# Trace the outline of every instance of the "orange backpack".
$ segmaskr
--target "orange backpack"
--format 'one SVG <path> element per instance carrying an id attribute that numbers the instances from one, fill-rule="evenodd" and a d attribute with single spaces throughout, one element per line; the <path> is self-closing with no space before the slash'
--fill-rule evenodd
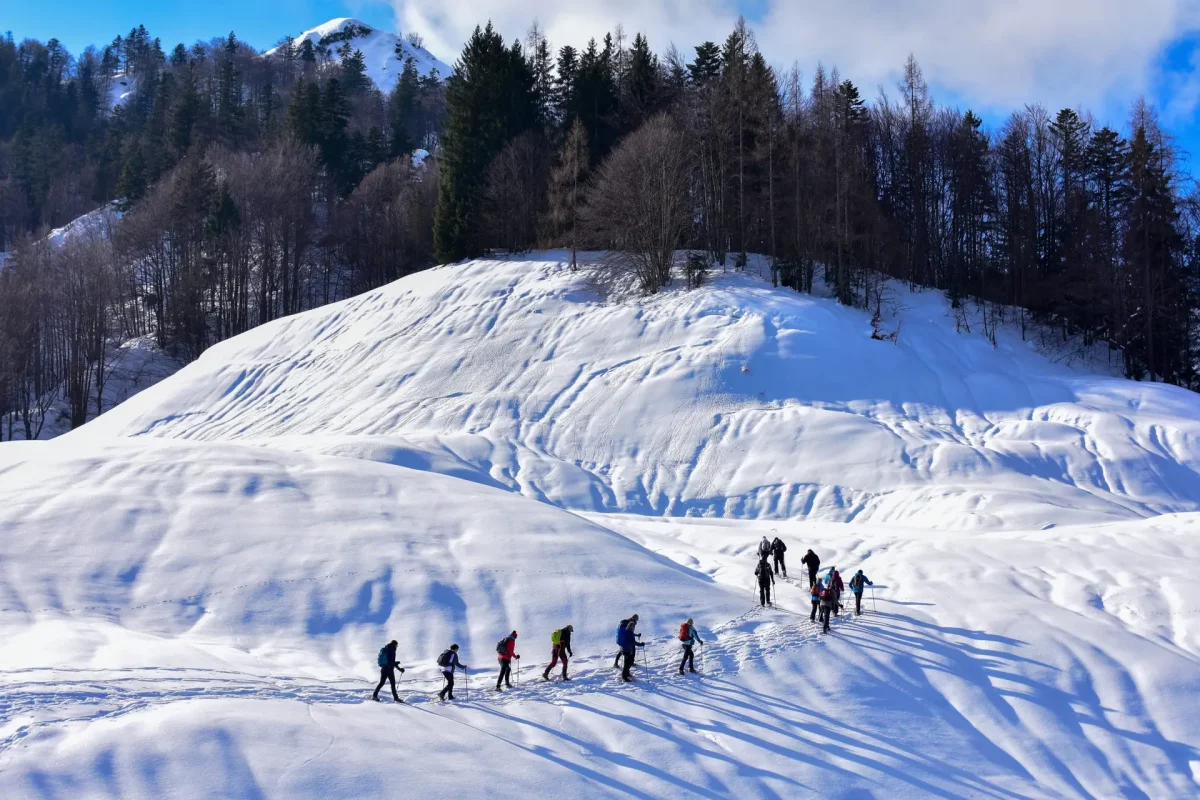
<path id="1" fill-rule="evenodd" d="M 689 625 L 686 622 L 681 624 L 679 634 L 679 639 L 682 641 L 686 641 L 690 639 Z"/>

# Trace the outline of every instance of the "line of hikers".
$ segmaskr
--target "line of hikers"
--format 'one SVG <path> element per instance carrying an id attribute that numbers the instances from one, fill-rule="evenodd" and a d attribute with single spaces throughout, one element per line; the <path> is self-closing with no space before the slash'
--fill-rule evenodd
<path id="1" fill-rule="evenodd" d="M 614 667 L 622 667 L 621 679 L 626 682 L 634 680 L 631 670 L 635 662 L 636 648 L 645 647 L 636 631 L 639 616 L 635 614 L 629 618 L 620 621 L 617 634 L 618 652 Z M 395 702 L 403 702 L 396 689 L 396 671 L 402 674 L 406 671 L 397 661 L 398 642 L 393 640 L 379 650 L 377 663 L 380 668 L 380 679 L 372 695 L 373 700 L 378 701 L 380 691 L 386 683 L 390 686 Z M 542 674 L 543 680 L 550 680 L 550 671 L 562 661 L 561 679 L 569 682 L 568 669 L 569 659 L 573 657 L 571 639 L 574 629 L 570 624 L 551 633 L 551 660 Z M 518 632 L 514 630 L 497 643 L 496 651 L 500 667 L 495 689 L 502 692 L 502 687 L 512 688 L 511 677 L 512 661 L 522 658 L 516 651 Z M 438 696 L 442 700 L 454 700 L 455 673 L 459 669 L 470 669 L 459 660 L 459 644 L 454 644 L 439 656 L 436 663 L 442 670 L 444 685 Z M 685 666 L 690 673 L 695 673 L 693 646 L 703 643 L 696 630 L 693 619 L 689 618 L 680 628 L 679 637 L 683 650 L 683 656 L 679 665 L 679 675 L 684 674 Z"/>
<path id="2" fill-rule="evenodd" d="M 808 568 L 810 594 L 812 606 L 810 621 L 820 622 L 826 634 L 830 629 L 830 618 L 839 614 L 843 607 L 839 601 L 846 587 L 837 569 L 833 568 L 819 581 L 820 558 L 810 548 L 800 561 Z M 759 561 L 755 571 L 761 607 L 772 603 L 772 589 L 779 571 L 787 578 L 785 559 L 786 545 L 778 536 L 772 541 L 763 536 L 757 550 Z M 619 648 L 613 668 L 622 667 L 621 679 L 626 682 L 634 680 L 631 673 L 638 647 L 645 647 L 637 630 L 638 614 L 619 622 L 616 639 Z M 562 666 L 561 679 L 569 682 L 568 663 L 573 656 L 571 642 L 574 626 L 569 624 L 551 633 L 551 660 L 541 676 L 549 681 L 551 671 L 561 660 Z M 377 662 L 382 674 L 373 694 L 375 701 L 384 685 L 389 683 L 395 702 L 402 702 L 396 691 L 396 670 L 403 674 L 405 670 L 396 660 L 397 642 L 393 640 L 379 650 Z M 514 630 L 498 642 L 496 648 L 499 667 L 495 690 L 501 692 L 503 687 L 512 688 L 511 677 L 512 662 L 522 657 L 515 652 L 518 633 Z M 445 683 L 438 696 L 442 700 L 454 700 L 455 671 L 469 669 L 458 660 L 458 644 L 453 644 L 436 659 Z M 692 618 L 681 624 L 678 636 L 684 652 L 677 672 L 682 675 L 686 669 L 695 674 L 693 646 L 703 643 L 696 631 Z M 859 568 L 848 584 L 855 597 L 855 615 L 861 614 L 863 587 L 874 584 Z"/>

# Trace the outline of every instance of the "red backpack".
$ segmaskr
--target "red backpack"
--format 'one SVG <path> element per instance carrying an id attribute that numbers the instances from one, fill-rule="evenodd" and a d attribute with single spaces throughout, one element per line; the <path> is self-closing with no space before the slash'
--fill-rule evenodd
<path id="1" fill-rule="evenodd" d="M 689 625 L 686 622 L 681 624 L 678 638 L 682 641 L 686 641 L 690 639 Z"/>

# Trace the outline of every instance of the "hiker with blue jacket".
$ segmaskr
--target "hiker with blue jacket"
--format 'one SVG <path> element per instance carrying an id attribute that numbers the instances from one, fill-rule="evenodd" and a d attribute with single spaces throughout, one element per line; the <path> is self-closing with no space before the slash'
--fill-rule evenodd
<path id="1" fill-rule="evenodd" d="M 397 640 L 392 640 L 378 652 L 377 663 L 380 668 L 381 676 L 380 680 L 374 691 L 372 699 L 379 702 L 379 692 L 385 683 L 390 683 L 392 694 L 395 702 L 402 704 L 403 700 L 397 694 L 395 671 L 398 667 L 400 672 L 404 673 L 405 669 L 399 666 L 396 660 L 398 645 Z"/>
<path id="2" fill-rule="evenodd" d="M 439 700 L 455 700 L 453 692 L 455 682 L 454 677 L 456 668 L 465 670 L 469 668 L 460 662 L 458 656 L 459 646 L 456 642 L 447 650 L 442 653 L 437 660 L 437 664 L 441 668 L 445 683 L 444 687 L 439 693 Z"/>
<path id="3" fill-rule="evenodd" d="M 687 665 L 690 672 L 695 674 L 693 646 L 697 643 L 703 645 L 703 641 L 699 637 L 694 625 L 693 619 L 689 618 L 681 627 L 679 636 L 683 649 L 683 656 L 679 668 L 679 674 L 684 675 L 684 666 Z"/>
<path id="4" fill-rule="evenodd" d="M 646 646 L 637 640 L 636 627 L 639 615 L 635 614 L 626 620 L 622 620 L 619 626 L 617 636 L 617 642 L 621 649 L 621 657 L 623 661 L 622 680 L 626 682 L 634 680 L 631 674 L 631 669 L 633 665 L 636 648 Z"/>
<path id="5" fill-rule="evenodd" d="M 855 597 L 855 615 L 861 615 L 861 606 L 862 596 L 864 589 L 864 584 L 873 586 L 873 582 L 859 569 L 856 573 L 850 580 L 848 585 Z"/>

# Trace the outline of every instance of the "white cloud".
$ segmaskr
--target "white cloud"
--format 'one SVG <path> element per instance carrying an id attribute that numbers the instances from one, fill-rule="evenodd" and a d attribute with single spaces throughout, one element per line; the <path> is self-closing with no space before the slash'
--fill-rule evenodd
<path id="1" fill-rule="evenodd" d="M 1051 107 L 1082 106 L 1109 113 L 1162 81 L 1160 57 L 1166 44 L 1200 28 L 1200 0 L 849 0 L 768 0 L 754 4 L 765 11 L 753 26 L 763 53 L 778 67 L 797 61 L 807 74 L 819 59 L 857 82 L 869 96 L 880 83 L 890 88 L 909 51 L 915 54 L 931 83 L 979 107 L 997 109 L 1038 101 Z M 655 51 L 662 52 L 671 41 L 689 56 L 694 45 L 709 38 L 721 42 L 738 16 L 738 3 L 719 0 L 595 0 L 584 2 L 533 0 L 392 0 L 401 30 L 418 29 L 436 55 L 452 63 L 474 26 L 491 19 L 507 38 L 522 36 L 536 16 L 555 45 L 581 44 L 622 22 L 627 33 L 646 32 Z"/>

